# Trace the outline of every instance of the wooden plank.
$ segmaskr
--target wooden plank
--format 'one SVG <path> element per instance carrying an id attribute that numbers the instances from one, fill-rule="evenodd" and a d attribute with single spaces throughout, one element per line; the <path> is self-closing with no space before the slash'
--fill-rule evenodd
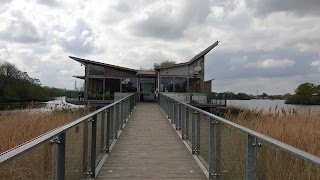
<path id="1" fill-rule="evenodd" d="M 139 103 L 136 107 L 131 117 L 111 153 L 98 175 L 97 179 L 181 179 L 207 179 L 203 172 L 185 146 L 175 131 L 160 109 L 158 104 L 152 103 Z"/>

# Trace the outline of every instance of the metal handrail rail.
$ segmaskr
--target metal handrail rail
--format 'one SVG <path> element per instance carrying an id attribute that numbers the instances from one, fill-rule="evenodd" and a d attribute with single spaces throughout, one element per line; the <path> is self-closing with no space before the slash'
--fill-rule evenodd
<path id="1" fill-rule="evenodd" d="M 4 163 L 12 159 L 33 149 L 42 143 L 53 138 L 54 137 L 79 124 L 86 120 L 103 111 L 129 98 L 135 94 L 134 92 L 133 94 L 119 100 L 115 102 L 97 110 L 72 122 L 65 125 L 59 127 L 39 136 L 11 149 L 4 152 L 0 154 L 0 164 Z"/>
<path id="2" fill-rule="evenodd" d="M 209 117 L 213 118 L 218 121 L 228 125 L 234 128 L 244 132 L 250 135 L 263 141 L 271 144 L 287 152 L 315 165 L 320 168 L 320 158 L 316 156 L 301 150 L 289 145 L 272 138 L 245 127 L 218 116 L 198 108 L 186 103 L 179 101 L 176 100 L 168 96 L 161 93 L 159 94 L 162 95 L 187 107 L 191 108 L 196 111 L 206 115 Z"/>

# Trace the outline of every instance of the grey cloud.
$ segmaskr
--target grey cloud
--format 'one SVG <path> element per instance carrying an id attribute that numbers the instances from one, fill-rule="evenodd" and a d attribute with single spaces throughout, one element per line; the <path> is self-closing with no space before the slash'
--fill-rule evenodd
<path id="1" fill-rule="evenodd" d="M 310 65 L 314 59 L 318 59 L 318 55 L 314 53 L 304 53 L 298 52 L 294 49 L 280 49 L 272 51 L 266 51 L 244 52 L 221 52 L 209 54 L 206 58 L 206 73 L 207 78 L 213 78 L 221 80 L 229 80 L 233 79 L 242 78 L 250 79 L 256 77 L 268 78 L 285 77 L 289 78 L 298 75 L 303 76 L 312 72 L 313 71 Z M 264 60 L 269 58 L 278 59 L 291 59 L 295 60 L 295 65 L 285 68 L 261 68 L 253 66 L 247 66 L 247 64 L 256 64 L 260 61 Z"/>
<path id="2" fill-rule="evenodd" d="M 57 0 L 37 0 L 38 3 L 44 5 L 48 6 L 53 7 L 59 6 L 59 1 Z"/>
<path id="3" fill-rule="evenodd" d="M 298 15 L 315 14 L 320 14 L 320 1 L 318 0 L 246 0 L 246 6 L 252 9 L 258 14 L 264 15 L 267 14 L 274 12 L 279 12 L 283 11 L 286 12 L 290 12 Z"/>
<path id="4" fill-rule="evenodd" d="M 114 5 L 114 8 L 121 12 L 125 12 L 125 13 L 129 11 L 130 11 L 130 6 L 127 4 L 123 2 L 119 2 L 115 7 Z"/>
<path id="5" fill-rule="evenodd" d="M 80 55 L 91 53 L 94 49 L 94 42 L 93 42 L 95 38 L 92 30 L 87 22 L 82 19 L 77 19 L 75 27 L 73 27 L 70 31 L 66 33 L 66 36 L 61 39 L 61 45 L 68 51 L 75 54 L 82 54 Z"/>
<path id="6" fill-rule="evenodd" d="M 1 5 L 2 4 L 11 2 L 13 0 L 0 0 Z"/>
<path id="7" fill-rule="evenodd" d="M 11 41 L 22 43 L 33 43 L 41 41 L 41 37 L 39 32 L 38 30 L 32 22 L 25 17 L 22 11 L 11 11 L 11 15 L 17 19 L 15 20 L 11 20 L 10 24 L 7 27 L 7 28 L 2 31 L 0 29 L 0 36 L 1 38 L 6 40 Z"/>
<path id="8" fill-rule="evenodd" d="M 175 39 L 179 38 L 183 36 L 183 32 L 187 29 L 190 24 L 196 23 L 200 23 L 204 22 L 206 18 L 210 13 L 210 1 L 187 1 L 178 9 L 172 6 L 159 7 L 146 14 L 146 19 L 141 19 L 134 23 L 129 27 L 132 33 L 139 36 L 151 37 L 167 39 Z"/>
<path id="9" fill-rule="evenodd" d="M 235 52 L 215 52 L 209 53 L 206 57 L 205 79 L 215 79 L 214 84 L 214 90 L 219 92 L 224 91 L 243 92 L 255 94 L 256 89 L 262 90 L 269 94 L 283 94 L 288 92 L 292 92 L 297 85 L 303 82 L 318 82 L 318 78 L 312 74 L 317 73 L 317 68 L 310 66 L 310 65 L 315 59 L 319 59 L 318 53 L 303 52 L 305 53 L 298 52 L 297 50 L 288 48 L 289 49 L 280 49 L 269 51 Z M 287 58 L 290 59 L 295 59 L 296 65 L 283 69 L 272 68 L 268 69 L 251 67 L 244 66 L 248 63 L 255 63 L 266 58 L 283 59 Z M 230 67 L 234 64 L 234 68 Z"/>

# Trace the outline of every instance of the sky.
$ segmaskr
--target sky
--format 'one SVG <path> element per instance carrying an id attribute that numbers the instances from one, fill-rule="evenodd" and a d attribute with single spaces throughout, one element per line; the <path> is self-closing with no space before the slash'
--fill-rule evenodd
<path id="1" fill-rule="evenodd" d="M 68 57 L 69 55 L 115 65 L 136 69 L 152 67 L 154 63 L 158 63 L 164 60 L 172 60 L 179 63 L 188 61 L 197 54 L 216 41 L 220 41 L 219 45 L 205 56 L 205 79 L 215 79 L 213 83 L 213 91 L 218 92 L 232 91 L 236 93 L 243 92 L 254 95 L 263 93 L 272 94 L 294 93 L 294 89 L 300 84 L 306 82 L 320 84 L 320 0 L 314 0 L 173 0 L 137 0 L 133 1 L 123 0 L 116 0 L 110 1 L 98 0 L 0 0 L 0 63 L 5 61 L 15 64 L 17 68 L 28 73 L 32 77 L 40 79 L 42 85 L 60 88 L 74 89 L 75 80 L 80 87 L 83 81 L 71 77 L 75 75 L 84 75 L 84 67 Z"/>

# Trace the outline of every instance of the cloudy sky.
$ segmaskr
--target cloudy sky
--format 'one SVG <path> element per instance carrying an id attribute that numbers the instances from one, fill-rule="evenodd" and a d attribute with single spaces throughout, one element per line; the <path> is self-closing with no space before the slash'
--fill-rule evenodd
<path id="1" fill-rule="evenodd" d="M 39 78 L 43 85 L 55 87 L 73 89 L 75 79 L 72 75 L 84 75 L 84 69 L 80 64 L 68 58 L 69 55 L 136 69 L 152 67 L 153 63 L 168 59 L 179 63 L 187 61 L 195 55 L 216 41 L 220 41 L 219 45 L 206 55 L 206 79 L 214 79 L 214 91 L 220 92 L 224 91 L 243 92 L 256 95 L 258 89 L 259 93 L 276 94 L 293 93 L 295 88 L 303 82 L 308 82 L 320 84 L 320 0 L 314 0 L 173 0 L 137 0 L 133 1 L 123 0 L 106 1 L 99 0 L 0 0 L 0 62 L 9 61 L 33 77 Z M 82 82 L 78 80 L 78 86 Z"/>

